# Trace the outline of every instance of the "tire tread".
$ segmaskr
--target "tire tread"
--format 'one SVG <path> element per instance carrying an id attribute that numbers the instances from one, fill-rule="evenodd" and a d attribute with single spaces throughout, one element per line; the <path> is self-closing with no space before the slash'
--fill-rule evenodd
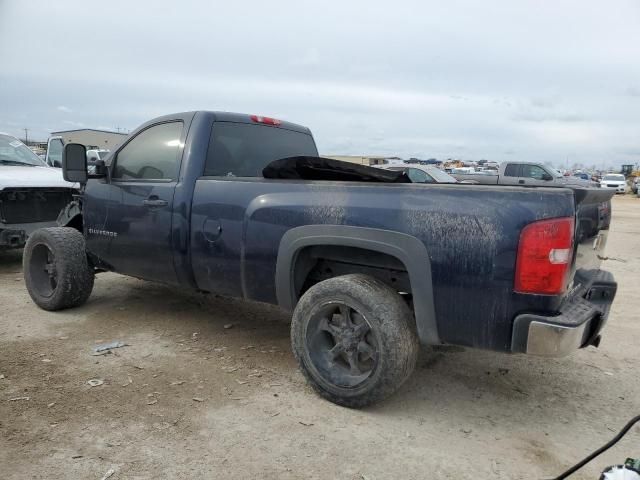
<path id="1" fill-rule="evenodd" d="M 84 237 L 80 232 L 72 228 L 64 227 L 51 227 L 38 230 L 31 235 L 27 241 L 23 256 L 23 270 L 28 291 L 34 302 L 43 309 L 53 311 L 76 307 L 85 303 L 91 294 L 94 282 L 94 272 L 89 263 L 86 253 Z M 56 267 L 58 274 L 58 286 L 50 297 L 39 295 L 34 286 L 29 273 L 29 266 L 32 259 L 33 248 L 40 244 L 45 244 L 54 254 Z"/>

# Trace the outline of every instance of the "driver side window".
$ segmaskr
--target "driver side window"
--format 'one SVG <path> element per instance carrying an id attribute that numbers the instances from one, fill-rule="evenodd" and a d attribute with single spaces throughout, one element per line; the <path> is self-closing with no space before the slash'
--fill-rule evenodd
<path id="1" fill-rule="evenodd" d="M 544 176 L 547 172 L 539 166 L 535 165 L 526 165 L 526 164 L 522 166 L 523 168 L 522 177 L 526 177 L 538 180 L 544 180 Z"/>
<path id="2" fill-rule="evenodd" d="M 153 126 L 143 131 L 130 141 L 116 156 L 112 178 L 122 180 L 176 180 L 179 169 L 179 160 L 178 156 L 183 128 L 183 122 L 171 122 Z"/>

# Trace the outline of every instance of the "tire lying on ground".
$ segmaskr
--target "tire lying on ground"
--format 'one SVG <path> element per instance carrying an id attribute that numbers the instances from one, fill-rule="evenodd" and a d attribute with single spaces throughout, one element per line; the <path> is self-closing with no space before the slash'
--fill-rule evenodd
<path id="1" fill-rule="evenodd" d="M 407 304 L 397 292 L 379 280 L 360 274 L 349 274 L 320 282 L 311 287 L 301 298 L 294 310 L 291 329 L 291 338 L 293 351 L 303 373 L 314 389 L 323 397 L 339 405 L 357 408 L 375 403 L 394 393 L 410 375 L 415 367 L 419 346 L 413 315 Z"/>
<path id="2" fill-rule="evenodd" d="M 72 228 L 57 227 L 37 229 L 28 239 L 24 249 L 23 258 L 23 269 L 26 287 L 33 301 L 41 308 L 52 311 L 79 306 L 86 302 L 90 295 L 94 284 L 94 271 L 87 258 L 83 234 Z"/>

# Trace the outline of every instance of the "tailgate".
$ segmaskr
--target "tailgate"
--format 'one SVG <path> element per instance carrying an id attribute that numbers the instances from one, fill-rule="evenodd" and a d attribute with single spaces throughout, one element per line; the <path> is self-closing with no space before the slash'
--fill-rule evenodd
<path id="1" fill-rule="evenodd" d="M 615 193 L 613 190 L 594 188 L 573 188 L 576 207 L 576 237 L 575 270 L 598 270 L 604 257 L 604 252 L 611 219 L 611 199 Z"/>

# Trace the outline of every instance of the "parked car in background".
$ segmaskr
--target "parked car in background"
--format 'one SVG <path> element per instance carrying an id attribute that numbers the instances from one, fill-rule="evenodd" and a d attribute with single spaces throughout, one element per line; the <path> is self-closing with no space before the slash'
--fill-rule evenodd
<path id="1" fill-rule="evenodd" d="M 413 183 L 458 183 L 458 180 L 452 176 L 436 167 L 421 165 L 383 165 L 378 168 L 393 171 L 397 171 L 406 173 Z"/>
<path id="2" fill-rule="evenodd" d="M 602 179 L 600 183 L 602 188 L 615 189 L 616 193 L 620 193 L 624 194 L 626 191 L 626 180 L 624 175 L 620 174 L 610 174 L 605 175 Z"/>
<path id="3" fill-rule="evenodd" d="M 98 160 L 103 160 L 107 157 L 110 152 L 110 150 L 106 149 L 88 149 L 86 153 L 88 162 L 94 162 Z"/>
<path id="4" fill-rule="evenodd" d="M 480 173 L 457 173 L 454 168 L 453 176 L 460 181 L 464 180 L 468 180 L 474 183 L 487 184 L 512 185 L 537 186 L 586 186 L 593 187 L 598 186 L 593 182 L 576 177 L 564 176 L 556 170 L 549 166 L 537 163 L 519 162 L 504 162 L 500 166 L 497 172 L 487 171 Z"/>
<path id="5" fill-rule="evenodd" d="M 18 139 L 7 134 L 0 134 L 0 249 L 23 247 L 29 234 L 39 228 L 54 226 L 61 210 L 72 201 L 72 195 L 76 192 L 74 184 L 64 181 L 61 170 L 48 167 L 44 162 Z"/>
<path id="6" fill-rule="evenodd" d="M 86 147 L 89 161 L 93 161 L 104 158 L 109 152 L 112 147 L 117 145 L 126 139 L 126 135 L 115 132 L 111 132 L 99 130 L 87 129 L 85 130 L 74 130 L 66 132 L 60 132 L 49 137 L 46 150 L 45 161 L 49 166 L 60 168 L 63 148 L 68 143 L 81 143 Z"/>
<path id="7" fill-rule="evenodd" d="M 89 177 L 84 146 L 68 143 L 63 160 L 65 178 L 80 182 L 83 191 L 58 227 L 41 229 L 29 237 L 24 255 L 25 284 L 36 305 L 51 311 L 82 305 L 90 297 L 96 272 L 110 271 L 185 288 L 276 304 L 292 312 L 291 347 L 304 375 L 319 394 L 336 403 L 354 408 L 372 404 L 394 393 L 415 368 L 419 345 L 449 344 L 507 352 L 561 357 L 588 345 L 597 345 L 617 288 L 612 274 L 600 269 L 611 216 L 610 202 L 613 192 L 595 188 L 535 188 L 442 184 L 413 185 L 405 174 L 318 157 L 314 140 L 308 128 L 263 116 L 201 111 L 159 117 L 141 126 Z"/>

